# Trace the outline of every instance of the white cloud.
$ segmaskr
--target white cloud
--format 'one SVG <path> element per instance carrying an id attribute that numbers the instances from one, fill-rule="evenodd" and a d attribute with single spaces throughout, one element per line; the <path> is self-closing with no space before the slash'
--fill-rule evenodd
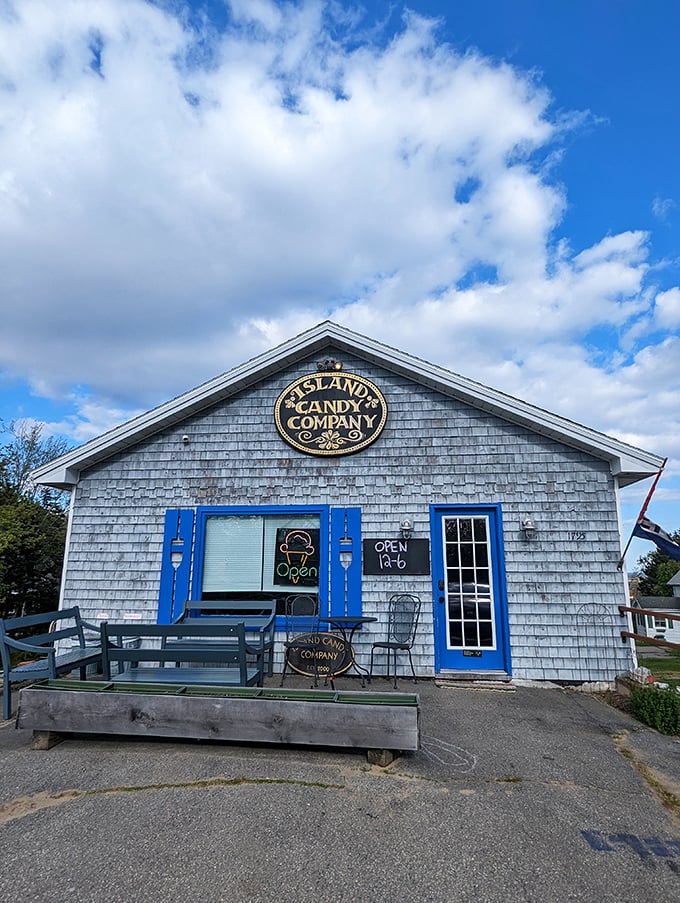
<path id="1" fill-rule="evenodd" d="M 332 41 L 319 22 L 319 7 L 239 6 L 240 17 L 254 16 L 265 31 L 235 30 L 214 41 L 214 66 L 201 70 L 176 63 L 191 53 L 194 35 L 157 9 L 139 2 L 17 3 L 18 18 L 3 25 L 5 100 L 0 232 L 9 316 L 0 350 L 6 369 L 48 381 L 63 392 L 76 381 L 129 401 L 167 390 L 169 372 L 151 364 L 182 336 L 177 378 L 184 368 L 188 382 L 206 373 L 190 361 L 194 356 L 213 369 L 235 361 L 228 349 L 207 360 L 205 350 L 216 330 L 228 335 L 252 316 L 274 317 L 293 308 L 309 309 L 311 320 L 399 273 L 398 305 L 409 307 L 439 285 L 453 285 L 477 259 L 508 275 L 542 270 L 546 235 L 558 219 L 561 194 L 543 183 L 527 160 L 553 133 L 544 113 L 548 98 L 528 80 L 474 56 L 460 58 L 436 43 L 430 23 L 414 17 L 387 48 L 366 45 L 353 52 Z M 464 203 L 454 203 L 455 190 L 464 183 L 478 186 Z"/>
<path id="2" fill-rule="evenodd" d="M 669 218 L 676 205 L 673 199 L 669 198 L 665 198 L 663 199 L 657 196 L 653 199 L 652 206 L 652 213 L 660 222 L 665 223 L 669 222 Z"/>
<path id="3" fill-rule="evenodd" d="M 60 421 L 49 422 L 45 423 L 45 432 L 49 435 L 59 435 L 67 437 L 75 443 L 80 444 L 106 432 L 138 413 L 142 413 L 141 409 L 137 411 L 124 409 L 108 406 L 102 402 L 86 396 L 75 395 L 70 399 L 76 412 Z"/>
<path id="4" fill-rule="evenodd" d="M 657 294 L 654 307 L 654 318 L 655 324 L 658 328 L 676 330 L 680 328 L 680 288 L 675 287 L 667 291 Z"/>
<path id="5" fill-rule="evenodd" d="M 46 397 L 73 396 L 74 417 L 54 426 L 81 440 L 109 427 L 132 410 L 164 400 L 328 317 L 430 360 L 657 451 L 677 448 L 677 337 L 658 335 L 680 325 L 680 289 L 650 290 L 650 236 L 636 229 L 604 237 L 588 248 L 573 250 L 558 236 L 568 192 L 558 181 L 560 136 L 580 123 L 579 115 L 552 116 L 550 95 L 531 76 L 473 53 L 461 55 L 439 41 L 435 24 L 411 14 L 392 41 L 343 42 L 346 9 L 329 28 L 334 7 L 320 4 L 231 3 L 233 23 L 223 34 L 208 30 L 198 35 L 169 12 L 140 0 L 19 0 L 0 20 L 0 272 L 4 317 L 0 340 L 0 368 L 29 382 Z M 662 370 L 669 396 L 654 393 Z"/>

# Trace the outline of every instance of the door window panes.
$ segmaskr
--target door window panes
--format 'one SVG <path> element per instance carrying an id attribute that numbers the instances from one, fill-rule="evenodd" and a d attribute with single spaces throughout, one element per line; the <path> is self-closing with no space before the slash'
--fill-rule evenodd
<path id="1" fill-rule="evenodd" d="M 448 646 L 452 649 L 474 650 L 479 649 L 494 649 L 496 645 L 493 597 L 493 587 L 491 581 L 488 517 L 451 517 L 443 517 L 442 522 L 446 579 L 446 599 L 448 618 Z"/>

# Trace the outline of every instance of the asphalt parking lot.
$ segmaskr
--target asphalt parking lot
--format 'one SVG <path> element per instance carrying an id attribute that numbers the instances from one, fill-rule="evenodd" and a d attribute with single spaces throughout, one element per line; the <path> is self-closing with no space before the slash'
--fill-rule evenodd
<path id="1" fill-rule="evenodd" d="M 680 740 L 657 734 L 622 712 L 581 691 L 529 686 L 484 689 L 446 686 L 423 680 L 416 687 L 422 706 L 422 750 L 396 759 L 387 769 L 368 764 L 364 751 L 122 739 L 118 737 L 72 737 L 48 751 L 31 750 L 31 734 L 5 722 L 0 728 L 0 901 L 183 901 L 311 901 L 505 901 L 573 901 L 676 903 L 680 898 L 680 820 L 666 804 L 680 798 Z M 404 680 L 399 690 L 410 692 L 414 686 Z"/>

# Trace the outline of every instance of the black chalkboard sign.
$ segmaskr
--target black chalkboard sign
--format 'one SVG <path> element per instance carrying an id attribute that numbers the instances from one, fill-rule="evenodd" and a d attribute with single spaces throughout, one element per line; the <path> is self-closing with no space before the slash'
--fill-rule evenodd
<path id="1" fill-rule="evenodd" d="M 428 575 L 430 571 L 430 560 L 429 539 L 398 539 L 372 539 L 363 541 L 363 574 L 368 575 Z"/>

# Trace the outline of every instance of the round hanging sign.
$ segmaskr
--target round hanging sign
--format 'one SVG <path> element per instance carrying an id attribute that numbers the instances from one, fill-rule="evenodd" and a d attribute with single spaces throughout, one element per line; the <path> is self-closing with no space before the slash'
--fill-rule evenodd
<path id="1" fill-rule="evenodd" d="M 278 431 L 286 442 L 300 451 L 314 455 L 337 456 L 356 452 L 368 446 L 378 438 L 387 420 L 387 404 L 380 390 L 368 380 L 355 374 L 340 372 L 319 372 L 313 375 L 301 377 L 289 385 L 279 396 L 275 405 L 275 420 Z"/>

